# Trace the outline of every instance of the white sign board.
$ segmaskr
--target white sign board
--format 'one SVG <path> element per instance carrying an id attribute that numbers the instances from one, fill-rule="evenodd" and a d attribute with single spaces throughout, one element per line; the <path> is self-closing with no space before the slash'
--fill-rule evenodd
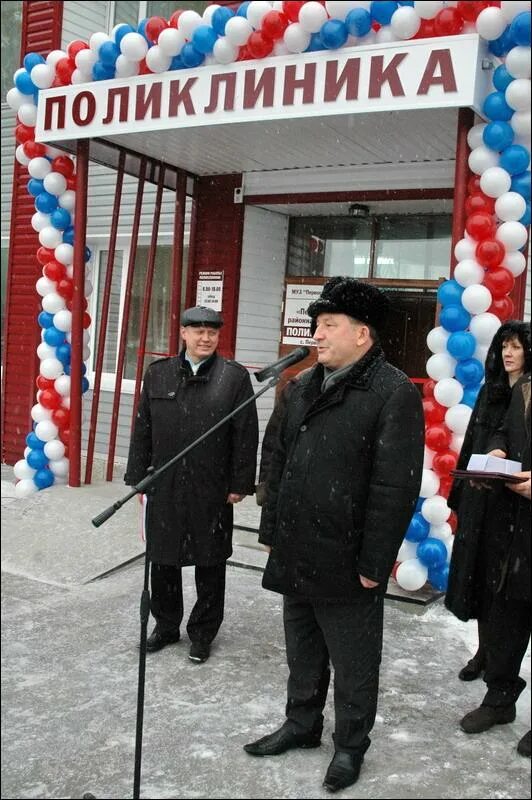
<path id="1" fill-rule="evenodd" d="M 282 344 L 316 346 L 310 331 L 311 319 L 307 314 L 307 309 L 310 304 L 319 297 L 323 289 L 323 285 L 301 284 L 287 284 L 285 298 L 282 335 Z"/>
<path id="2" fill-rule="evenodd" d="M 200 272 L 197 283 L 196 298 L 196 305 L 210 308 L 216 311 L 222 311 L 223 279 L 223 271 L 210 271 L 206 272 Z"/>

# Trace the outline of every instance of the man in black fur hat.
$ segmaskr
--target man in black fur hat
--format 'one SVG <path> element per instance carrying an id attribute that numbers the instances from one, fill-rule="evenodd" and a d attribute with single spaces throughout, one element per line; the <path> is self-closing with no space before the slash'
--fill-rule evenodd
<path id="1" fill-rule="evenodd" d="M 320 745 L 331 663 L 334 669 L 335 729 L 333 736 L 335 751 L 323 783 L 333 793 L 357 781 L 376 713 L 383 624 L 383 602 L 389 576 L 418 498 L 423 462 L 424 424 L 420 394 L 406 376 L 386 362 L 376 334 L 386 318 L 390 300 L 377 288 L 350 278 L 334 277 L 324 287 L 321 295 L 308 309 L 317 346 L 317 365 L 290 384 L 269 469 L 259 537 L 270 553 L 263 579 L 263 587 L 284 594 L 284 622 L 289 673 L 285 722 L 279 730 L 243 747 L 252 756 L 273 756 L 294 748 L 311 748 Z"/>

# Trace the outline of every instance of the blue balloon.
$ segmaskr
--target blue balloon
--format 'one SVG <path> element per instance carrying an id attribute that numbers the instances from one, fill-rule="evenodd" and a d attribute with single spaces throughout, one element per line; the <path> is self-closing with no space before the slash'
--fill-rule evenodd
<path id="1" fill-rule="evenodd" d="M 415 3 L 414 4 L 414 0 L 408 0 L 404 1 L 398 0 L 398 6 L 409 6 L 414 7 Z"/>
<path id="2" fill-rule="evenodd" d="M 510 33 L 510 26 L 507 26 L 501 36 L 494 40 L 491 40 L 488 44 L 488 50 L 498 57 L 502 57 L 508 53 L 513 47 L 514 43 Z"/>
<path id="3" fill-rule="evenodd" d="M 514 139 L 515 132 L 509 123 L 502 121 L 495 121 L 490 123 L 484 128 L 483 135 L 483 140 L 485 145 L 491 149 L 500 152 L 511 145 Z"/>
<path id="4" fill-rule="evenodd" d="M 476 386 L 465 386 L 463 396 L 460 403 L 470 406 L 468 407 L 474 408 L 481 388 L 480 383 Z"/>
<path id="5" fill-rule="evenodd" d="M 308 46 L 304 52 L 312 52 L 326 49 L 324 45 L 319 32 L 311 34 L 310 42 Z"/>
<path id="6" fill-rule="evenodd" d="M 97 61 L 92 68 L 92 76 L 95 81 L 106 80 L 111 79 L 115 77 L 115 67 L 106 65 L 101 62 L 102 61 Z"/>
<path id="7" fill-rule="evenodd" d="M 81 386 L 81 390 L 82 394 L 86 392 L 90 387 L 89 381 L 86 377 L 82 377 Z"/>
<path id="8" fill-rule="evenodd" d="M 137 32 L 143 36 L 149 44 L 151 44 L 147 38 L 145 30 L 146 26 L 147 23 L 149 18 L 143 18 L 138 24 L 137 28 Z"/>
<path id="9" fill-rule="evenodd" d="M 39 469 L 33 477 L 33 480 L 36 486 L 40 489 L 44 489 L 48 488 L 53 485 L 55 478 L 54 473 L 49 469 Z"/>
<path id="10" fill-rule="evenodd" d="M 454 279 L 450 279 L 441 284 L 438 288 L 437 293 L 437 301 L 443 306 L 454 304 L 460 304 L 462 295 L 464 291 L 464 287 L 459 284 Z"/>
<path id="11" fill-rule="evenodd" d="M 51 214 L 58 206 L 58 201 L 56 196 L 49 193 L 45 191 L 36 196 L 34 205 L 35 205 L 36 210 L 46 214 Z"/>
<path id="12" fill-rule="evenodd" d="M 470 358 L 459 362 L 456 367 L 455 372 L 456 379 L 465 386 L 473 386 L 478 384 L 484 376 L 484 366 L 478 359 Z"/>
<path id="13" fill-rule="evenodd" d="M 250 4 L 251 0 L 247 0 L 247 1 L 242 3 L 238 8 L 235 15 L 242 16 L 246 18 L 247 18 L 247 11 Z"/>
<path id="14" fill-rule="evenodd" d="M 191 42 L 187 42 L 183 47 L 181 51 L 181 57 L 186 67 L 191 68 L 201 65 L 205 59 L 205 54 L 198 51 Z"/>
<path id="15" fill-rule="evenodd" d="M 73 245 L 74 243 L 74 229 L 72 225 L 70 225 L 63 233 L 63 242 L 66 243 Z"/>
<path id="16" fill-rule="evenodd" d="M 511 191 L 517 192 L 523 196 L 525 200 L 531 200 L 531 171 L 529 170 L 512 177 L 511 187 Z"/>
<path id="17" fill-rule="evenodd" d="M 475 352 L 477 343 L 475 338 L 471 333 L 464 331 L 458 331 L 451 334 L 447 341 L 447 349 L 450 354 L 451 355 L 458 360 L 470 359 Z"/>
<path id="18" fill-rule="evenodd" d="M 505 94 L 501 92 L 491 92 L 486 98 L 483 105 L 483 111 L 486 117 L 492 120 L 509 121 L 513 115 L 514 111 L 508 104 L 505 98 Z"/>
<path id="19" fill-rule="evenodd" d="M 71 372 L 70 363 L 64 365 L 64 373 L 69 376 Z M 86 363 L 82 363 L 81 368 L 81 372 L 82 376 L 86 374 L 87 368 L 85 364 Z"/>
<path id="20" fill-rule="evenodd" d="M 56 350 L 56 357 L 63 365 L 70 364 L 71 360 L 71 345 L 67 342 L 59 345 Z"/>
<path id="21" fill-rule="evenodd" d="M 33 83 L 28 72 L 24 71 L 17 74 L 14 81 L 16 87 L 22 94 L 29 95 L 33 95 L 37 87 Z"/>
<path id="22" fill-rule="evenodd" d="M 39 470 L 45 467 L 48 463 L 49 459 L 45 454 L 43 449 L 40 448 L 31 450 L 26 457 L 26 460 L 30 467 L 34 469 Z"/>
<path id="23" fill-rule="evenodd" d="M 214 45 L 218 38 L 217 34 L 212 27 L 205 25 L 201 25 L 194 30 L 192 37 L 192 44 L 199 53 L 206 55 L 212 53 Z"/>
<path id="24" fill-rule="evenodd" d="M 124 36 L 128 33 L 136 32 L 135 28 L 128 24 L 121 24 L 115 31 L 114 35 L 116 44 L 119 46 Z"/>
<path id="25" fill-rule="evenodd" d="M 421 510 L 422 505 L 426 498 L 422 497 L 419 497 L 416 503 L 415 512 L 420 512 Z"/>
<path id="26" fill-rule="evenodd" d="M 49 346 L 53 347 L 57 347 L 65 342 L 65 333 L 59 330 L 53 326 L 47 328 L 44 333 L 44 340 Z"/>
<path id="27" fill-rule="evenodd" d="M 41 328 L 45 329 L 49 328 L 53 325 L 53 321 L 54 315 L 44 311 L 39 313 L 37 320 Z"/>
<path id="28" fill-rule="evenodd" d="M 515 44 L 519 46 L 527 47 L 531 47 L 531 12 L 523 11 L 515 16 L 510 25 L 510 29 L 509 34 Z"/>
<path id="29" fill-rule="evenodd" d="M 100 47 L 98 53 L 99 58 L 102 64 L 106 67 L 114 69 L 118 57 L 121 53 L 120 49 L 116 43 L 111 41 L 106 41 Z"/>
<path id="30" fill-rule="evenodd" d="M 235 15 L 233 11 L 226 7 L 218 7 L 213 13 L 211 19 L 211 24 L 215 32 L 220 36 L 224 35 L 227 22 Z"/>
<path id="31" fill-rule="evenodd" d="M 71 216 L 69 212 L 63 208 L 59 207 L 51 213 L 50 221 L 52 226 L 59 230 L 64 230 L 71 226 Z"/>
<path id="32" fill-rule="evenodd" d="M 370 13 L 373 19 L 382 25 L 389 25 L 392 17 L 398 6 L 398 2 L 391 2 L 388 0 L 373 0 L 370 4 Z"/>
<path id="33" fill-rule="evenodd" d="M 85 257 L 84 259 L 86 264 L 89 260 L 90 261 L 92 254 L 91 250 L 87 247 L 85 249 Z"/>
<path id="34" fill-rule="evenodd" d="M 436 568 L 445 564 L 447 559 L 447 549 L 443 541 L 434 537 L 429 536 L 418 544 L 416 556 L 427 568 Z"/>
<path id="35" fill-rule="evenodd" d="M 428 569 L 428 579 L 435 590 L 445 592 L 447 589 L 449 574 L 449 565 L 445 564 L 438 567 Z"/>
<path id="36" fill-rule="evenodd" d="M 500 64 L 494 72 L 492 80 L 494 86 L 497 91 L 504 92 L 509 85 L 514 79 L 512 75 L 508 72 L 504 64 Z"/>
<path id="37" fill-rule="evenodd" d="M 415 512 L 412 518 L 409 526 L 405 535 L 405 539 L 415 542 L 419 542 L 428 537 L 430 527 L 430 523 L 423 517 L 421 513 Z"/>
<path id="38" fill-rule="evenodd" d="M 507 171 L 511 175 L 516 175 L 526 171 L 530 163 L 530 154 L 524 146 L 514 144 L 506 147 L 500 155 L 499 166 Z"/>
<path id="39" fill-rule="evenodd" d="M 462 331 L 467 329 L 471 320 L 471 316 L 461 304 L 452 304 L 446 306 L 441 310 L 440 317 L 440 325 L 450 332 Z"/>
<path id="40" fill-rule="evenodd" d="M 529 226 L 530 225 L 532 220 L 531 211 L 531 205 L 530 201 L 526 201 L 526 210 L 522 217 L 520 218 L 519 222 L 525 226 Z"/>
<path id="41" fill-rule="evenodd" d="M 47 63 L 46 62 L 45 58 L 41 55 L 37 53 L 29 53 L 24 57 L 23 61 L 23 65 L 26 70 L 30 73 L 33 67 L 39 64 Z"/>
<path id="42" fill-rule="evenodd" d="M 180 55 L 177 55 L 172 58 L 169 68 L 169 70 L 175 70 L 184 69 L 185 65 Z"/>
<path id="43" fill-rule="evenodd" d="M 31 431 L 26 437 L 26 445 L 33 450 L 42 450 L 46 442 L 38 438 L 34 431 Z"/>
<path id="44" fill-rule="evenodd" d="M 27 187 L 28 193 L 35 197 L 44 191 L 44 187 L 43 180 L 39 179 L 32 178 L 27 182 Z"/>
<path id="45" fill-rule="evenodd" d="M 349 34 L 358 37 L 362 37 L 368 34 L 371 29 L 372 21 L 370 13 L 366 9 L 360 8 L 354 8 L 347 15 L 345 21 Z"/>
<path id="46" fill-rule="evenodd" d="M 319 32 L 323 43 L 326 49 L 337 49 L 343 46 L 347 40 L 349 34 L 347 26 L 343 21 L 336 19 L 328 19 L 322 26 Z"/>

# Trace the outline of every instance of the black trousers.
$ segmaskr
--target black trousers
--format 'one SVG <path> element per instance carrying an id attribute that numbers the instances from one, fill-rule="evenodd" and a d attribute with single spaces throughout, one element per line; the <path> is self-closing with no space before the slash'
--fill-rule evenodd
<path id="1" fill-rule="evenodd" d="M 197 600 L 190 614 L 187 625 L 187 632 L 190 640 L 210 644 L 215 637 L 223 621 L 224 611 L 226 562 L 213 566 L 195 566 L 195 577 Z M 151 612 L 160 630 L 167 633 L 178 633 L 184 615 L 182 581 L 182 572 L 181 567 L 151 563 Z"/>
<path id="2" fill-rule="evenodd" d="M 288 682 L 286 716 L 307 729 L 321 730 L 330 677 L 330 663 L 334 669 L 335 750 L 363 755 L 370 744 L 369 734 L 375 721 L 382 647 L 383 625 L 383 593 L 367 590 L 359 599 L 347 603 L 306 600 L 285 595 L 283 611 L 289 676 Z"/>
<path id="3" fill-rule="evenodd" d="M 514 704 L 527 684 L 519 675 L 522 661 L 527 650 L 531 627 L 531 604 L 507 599 L 499 593 L 494 598 L 490 610 L 487 626 L 487 663 L 484 678 L 488 688 L 482 704 L 493 707 L 507 706 Z"/>

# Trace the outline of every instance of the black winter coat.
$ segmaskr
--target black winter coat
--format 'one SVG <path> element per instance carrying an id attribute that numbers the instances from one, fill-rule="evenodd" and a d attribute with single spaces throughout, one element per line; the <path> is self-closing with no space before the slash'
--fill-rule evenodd
<path id="1" fill-rule="evenodd" d="M 156 563 L 181 566 L 190 565 L 210 566 L 224 562 L 232 553 L 233 506 L 225 501 L 229 493 L 254 494 L 258 437 L 256 403 L 251 404 L 211 435 L 159 478 L 148 492 L 147 533 L 151 560 Z M 146 372 L 130 449 L 125 481 L 129 485 L 136 484 L 145 477 L 149 466 L 159 468 L 253 394 L 250 378 L 244 367 L 215 354 L 201 366 L 195 377 L 182 355 L 157 361 L 150 365 Z"/>
<path id="2" fill-rule="evenodd" d="M 262 514 L 259 541 L 272 547 L 263 578 L 263 587 L 285 594 L 327 599 L 352 600 L 364 592 L 359 580 L 359 574 L 378 582 L 384 591 L 400 545 L 411 518 L 419 492 L 422 471 L 424 431 L 422 403 L 418 391 L 404 374 L 386 362 L 380 347 L 374 346 L 340 381 L 322 393 L 323 366 L 317 365 L 292 383 L 269 468 L 265 503 Z"/>

